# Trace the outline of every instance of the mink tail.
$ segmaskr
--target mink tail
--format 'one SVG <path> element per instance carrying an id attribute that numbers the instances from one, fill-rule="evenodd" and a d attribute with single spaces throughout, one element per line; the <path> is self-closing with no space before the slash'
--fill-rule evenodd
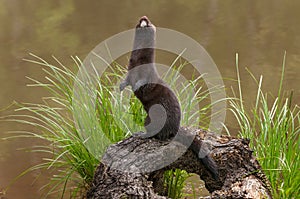
<path id="1" fill-rule="evenodd" d="M 203 141 L 199 139 L 198 139 L 193 135 L 187 131 L 182 128 L 180 128 L 180 129 L 177 136 L 176 135 L 176 140 L 183 144 L 193 151 L 194 154 L 198 157 L 200 161 L 209 172 L 214 179 L 218 181 L 219 177 L 218 167 L 214 160 L 209 156 L 210 150 L 207 144 L 203 143 Z"/>
<path id="2" fill-rule="evenodd" d="M 190 147 L 190 148 L 197 156 L 206 169 L 207 169 L 215 180 L 218 180 L 219 178 L 218 168 L 214 160 L 210 157 L 208 153 L 206 153 L 207 151 L 206 149 L 202 149 L 203 147 L 200 150 L 199 148 L 199 144 L 198 144 L 196 139 L 195 138 Z M 203 154 L 205 155 L 202 155 Z"/>

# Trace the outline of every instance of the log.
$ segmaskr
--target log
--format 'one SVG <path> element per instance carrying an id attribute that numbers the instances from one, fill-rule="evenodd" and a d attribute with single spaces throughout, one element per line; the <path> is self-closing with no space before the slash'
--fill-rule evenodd
<path id="1" fill-rule="evenodd" d="M 236 138 L 217 134 L 199 129 L 193 129 L 181 128 L 178 133 L 179 137 L 192 137 L 192 141 L 197 143 L 203 151 L 196 155 L 189 147 L 188 142 L 183 142 L 176 138 L 166 141 L 162 141 L 152 138 L 143 138 L 137 134 L 108 147 L 100 163 L 95 172 L 94 178 L 87 193 L 87 199 L 126 198 L 146 198 L 161 199 L 166 198 L 163 183 L 163 175 L 166 170 L 175 169 L 183 169 L 190 173 L 197 173 L 205 183 L 205 186 L 211 195 L 205 198 L 209 199 L 220 198 L 265 198 L 272 199 L 270 184 L 253 154 L 253 152 L 249 147 L 249 140 L 241 138 Z M 215 161 L 218 168 L 219 174 L 217 179 L 214 178 L 200 159 L 204 151 Z"/>

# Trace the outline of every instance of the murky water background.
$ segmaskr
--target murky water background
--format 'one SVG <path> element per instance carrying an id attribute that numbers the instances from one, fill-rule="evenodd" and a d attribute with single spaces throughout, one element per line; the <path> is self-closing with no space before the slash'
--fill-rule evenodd
<path id="1" fill-rule="evenodd" d="M 179 31 L 193 38 L 205 47 L 217 65 L 224 78 L 235 78 L 235 53 L 239 53 L 242 82 L 245 90 L 245 96 L 249 102 L 254 101 L 256 91 L 256 87 L 251 78 L 243 68 L 247 67 L 258 78 L 260 74 L 264 74 L 264 90 L 275 93 L 278 88 L 284 51 L 287 51 L 286 75 L 284 85 L 286 90 L 294 90 L 294 102 L 299 104 L 300 88 L 300 27 L 299 23 L 300 15 L 300 1 L 291 1 L 269 0 L 261 1 L 207 0 L 181 1 L 177 0 L 149 1 L 132 0 L 128 1 L 90 1 L 68 0 L 61 1 L 55 0 L 50 1 L 26 0 L 0 0 L 0 109 L 6 109 L 13 101 L 24 102 L 40 102 L 42 96 L 49 95 L 45 91 L 35 88 L 25 87 L 30 81 L 24 77 L 28 76 L 42 79 L 45 75 L 38 66 L 24 62 L 22 58 L 28 58 L 28 53 L 33 53 L 49 60 L 53 54 L 66 65 L 73 65 L 70 55 L 76 55 L 83 59 L 98 43 L 115 34 L 134 27 L 139 16 L 147 15 L 156 26 L 172 29 Z M 39 156 L 18 149 L 34 145 L 33 140 L 18 139 L 7 141 L 0 141 L 0 190 L 7 186 L 11 180 L 31 165 L 39 161 Z M 33 173 L 22 178 L 12 185 L 5 197 L 12 199 L 26 199 L 39 198 L 39 189 L 47 179 L 47 175 L 34 182 L 39 173 Z M 0 127 L 0 137 L 6 137 L 5 131 L 18 129 L 15 123 L 2 123 Z M 226 81 L 227 88 L 234 85 L 234 81 Z M 12 111 L 0 111 L 1 116 L 12 113 Z"/>

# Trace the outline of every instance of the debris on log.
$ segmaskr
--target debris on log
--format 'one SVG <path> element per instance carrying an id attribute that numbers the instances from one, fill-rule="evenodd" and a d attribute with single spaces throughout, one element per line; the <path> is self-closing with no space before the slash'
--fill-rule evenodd
<path id="1" fill-rule="evenodd" d="M 218 168 L 219 174 L 218 179 L 214 178 L 203 163 L 199 160 L 201 152 L 197 155 L 190 150 L 187 145 L 180 142 L 176 138 L 166 141 L 162 141 L 152 138 L 146 139 L 136 135 L 130 137 L 113 145 L 109 146 L 96 170 L 93 181 L 87 193 L 87 199 L 126 198 L 147 198 L 160 199 L 167 198 L 164 194 L 163 175 L 166 170 L 175 169 L 180 169 L 185 170 L 190 173 L 198 174 L 205 183 L 205 186 L 211 195 L 204 198 L 210 199 L 221 198 L 247 198 L 252 199 L 263 198 L 272 199 L 270 185 L 258 162 L 255 158 L 252 151 L 249 147 L 249 140 L 245 139 L 216 134 L 199 129 L 191 129 L 181 128 L 178 133 L 180 136 L 193 136 L 193 141 L 198 143 L 200 148 L 206 145 L 205 150 L 209 149 L 208 154 L 215 162 Z"/>

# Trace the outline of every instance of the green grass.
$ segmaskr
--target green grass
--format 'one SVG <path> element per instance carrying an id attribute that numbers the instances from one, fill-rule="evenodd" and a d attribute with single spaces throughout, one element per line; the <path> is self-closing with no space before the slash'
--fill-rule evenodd
<path id="1" fill-rule="evenodd" d="M 46 170 L 53 170 L 53 174 L 49 183 L 42 187 L 47 190 L 43 196 L 46 197 L 51 194 L 60 195 L 62 196 L 70 190 L 67 189 L 72 188 L 72 197 L 74 197 L 91 182 L 94 173 L 95 167 L 99 162 L 98 158 L 92 155 L 84 144 L 85 142 L 75 127 L 74 121 L 71 114 L 73 110 L 72 103 L 72 83 L 76 75 L 58 62 L 60 68 L 50 64 L 35 56 L 36 60 L 31 62 L 44 66 L 43 70 L 46 74 L 45 79 L 49 82 L 43 83 L 29 77 L 34 83 L 28 86 L 37 86 L 42 87 L 50 91 L 51 96 L 43 98 L 43 104 L 30 104 L 32 103 L 19 104 L 15 114 L 6 118 L 5 121 L 9 121 L 18 122 L 26 125 L 30 125 L 35 131 L 31 132 L 26 132 L 22 131 L 12 132 L 10 138 L 34 138 L 42 141 L 43 144 L 34 146 L 30 152 L 35 152 L 42 153 L 44 158 L 39 164 L 33 166 L 19 175 L 16 179 L 31 171 L 43 169 Z M 73 186 L 68 186 L 69 184 Z M 74 189 L 74 184 L 76 184 Z"/>
<path id="2" fill-rule="evenodd" d="M 139 101 L 128 87 L 125 92 L 120 92 L 116 83 L 126 72 L 124 68 L 116 63 L 100 77 L 90 75 L 78 58 L 73 58 L 76 68 L 74 73 L 54 57 L 54 65 L 32 54 L 32 59 L 27 61 L 41 66 L 46 76 L 43 82 L 30 78 L 33 83 L 27 86 L 36 87 L 42 87 L 50 92 L 50 97 L 43 97 L 43 102 L 39 104 L 25 103 L 17 105 L 15 114 L 1 120 L 16 122 L 31 126 L 32 132 L 17 131 L 12 133 L 9 138 L 32 138 L 43 144 L 38 144 L 32 148 L 31 152 L 43 153 L 43 158 L 39 164 L 33 166 L 18 176 L 15 180 L 31 171 L 38 170 L 54 170 L 48 184 L 43 187 L 45 198 L 53 194 L 62 198 L 70 193 L 70 198 L 75 198 L 85 192 L 92 180 L 95 169 L 107 146 L 121 140 L 135 132 L 143 130 L 143 121 L 145 114 Z M 181 103 L 183 116 L 181 125 L 190 126 L 199 126 L 200 121 L 208 121 L 206 113 L 210 110 L 211 104 L 198 109 L 198 103 L 207 99 L 209 92 L 201 87 L 201 77 L 191 81 L 181 82 L 179 85 L 180 71 L 186 64 L 180 64 L 177 68 L 175 64 L 178 59 L 171 65 L 178 70 L 169 69 L 165 74 L 164 78 L 175 91 Z M 77 78 L 78 70 L 85 76 L 84 82 Z M 176 179 L 184 179 L 181 172 L 174 172 Z M 176 185 L 177 193 L 180 188 Z M 169 194 L 175 193 L 173 189 Z M 76 83 L 76 90 L 73 88 Z M 169 175 L 173 175 L 170 170 Z"/>
<path id="3" fill-rule="evenodd" d="M 178 199 L 182 197 L 183 195 L 182 191 L 185 185 L 185 181 L 189 176 L 190 178 L 190 174 L 189 174 L 184 170 L 176 169 L 174 170 L 170 170 L 165 172 L 164 175 L 164 183 L 166 188 L 167 196 L 173 199 Z"/>
<path id="4" fill-rule="evenodd" d="M 32 138 L 43 141 L 38 143 L 43 143 L 32 148 L 32 152 L 42 153 L 44 157 L 40 164 L 34 165 L 19 176 L 20 177 L 31 171 L 42 169 L 53 170 L 53 174 L 45 188 L 45 197 L 52 194 L 58 195 L 62 198 L 71 192 L 71 198 L 75 198 L 85 192 L 92 180 L 95 169 L 107 146 L 121 140 L 135 132 L 143 130 L 143 119 L 145 115 L 140 102 L 133 95 L 129 87 L 123 92 L 119 92 L 117 82 L 127 72 L 124 68 L 116 63 L 99 78 L 89 75 L 78 58 L 73 58 L 77 68 L 73 71 L 54 58 L 54 65 L 36 56 L 32 55 L 32 60 L 27 60 L 42 67 L 46 75 L 45 81 L 41 82 L 31 78 L 33 84 L 28 86 L 41 87 L 51 92 L 49 97 L 43 98 L 43 103 L 39 104 L 26 103 L 19 104 L 15 114 L 1 119 L 5 121 L 18 122 L 32 127 L 33 132 L 13 132 L 11 137 Z M 257 81 L 258 89 L 255 105 L 250 111 L 246 110 L 243 99 L 243 92 L 241 88 L 241 81 L 238 74 L 239 94 L 230 100 L 230 109 L 234 114 L 240 127 L 240 136 L 251 138 L 251 146 L 254 150 L 272 185 L 275 198 L 291 198 L 299 193 L 300 179 L 299 170 L 300 166 L 299 153 L 300 111 L 298 105 L 292 105 L 292 94 L 286 97 L 283 93 L 283 72 L 277 96 L 273 98 L 261 90 L 262 84 L 262 77 Z M 209 118 L 207 117 L 213 104 L 207 103 L 209 92 L 203 87 L 202 76 L 195 79 L 184 82 L 180 80 L 180 71 L 185 67 L 185 63 L 177 64 L 179 57 L 171 66 L 177 70 L 169 69 L 165 74 L 164 78 L 175 92 L 181 104 L 183 117 L 182 126 L 208 127 Z M 181 196 L 181 190 L 187 175 L 184 170 L 166 171 L 165 178 L 166 189 L 170 197 L 177 198 Z M 81 69 L 86 76 L 85 81 L 79 80 L 76 73 Z M 78 92 L 74 93 L 74 83 L 76 83 Z M 200 102 L 208 105 L 199 107 Z M 286 67 L 283 63 L 283 71 Z"/>
<path id="5" fill-rule="evenodd" d="M 293 105 L 293 98 L 292 93 L 288 94 L 283 92 L 283 83 L 285 67 L 285 61 L 286 55 L 284 55 L 281 78 L 277 95 L 273 97 L 269 94 L 262 92 L 262 85 L 263 79 L 262 75 L 257 81 L 251 73 L 250 74 L 258 85 L 257 95 L 252 99 L 256 99 L 254 107 L 248 110 L 245 107 L 241 82 L 239 75 L 238 56 L 237 57 L 237 67 L 239 94 L 235 95 L 235 99 L 230 100 L 230 110 L 232 111 L 236 118 L 240 128 L 240 136 L 243 137 L 250 138 L 251 142 L 250 144 L 254 151 L 264 171 L 270 180 L 272 187 L 272 192 L 275 198 L 295 198 L 300 195 L 300 140 L 299 136 L 300 128 L 300 109 L 298 105 Z"/>

